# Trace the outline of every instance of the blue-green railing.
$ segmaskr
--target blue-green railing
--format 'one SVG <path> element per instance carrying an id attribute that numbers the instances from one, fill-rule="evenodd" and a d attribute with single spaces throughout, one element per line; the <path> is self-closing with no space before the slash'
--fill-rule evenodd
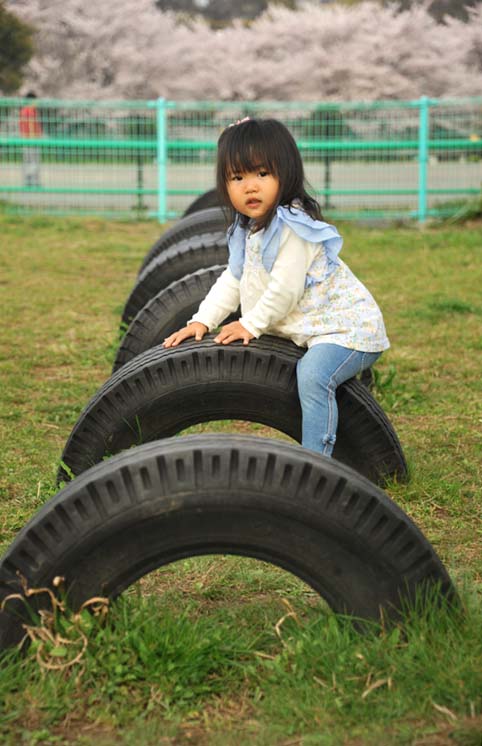
<path id="1" fill-rule="evenodd" d="M 294 134 L 302 154 L 311 186 L 329 217 L 411 217 L 423 222 L 430 216 L 448 214 L 460 208 L 460 203 L 480 194 L 482 179 L 482 99 L 437 100 L 423 97 L 417 101 L 325 104 L 301 102 L 174 102 L 170 101 L 94 102 L 39 100 L 33 101 L 41 128 L 40 136 L 22 137 L 19 121 L 22 107 L 33 102 L 25 99 L 0 99 L 0 198 L 6 210 L 148 216 L 164 222 L 183 213 L 193 199 L 214 187 L 214 164 L 217 139 L 224 126 L 244 116 L 275 116 L 285 122 Z M 38 182 L 25 181 L 25 159 L 37 158 Z"/>

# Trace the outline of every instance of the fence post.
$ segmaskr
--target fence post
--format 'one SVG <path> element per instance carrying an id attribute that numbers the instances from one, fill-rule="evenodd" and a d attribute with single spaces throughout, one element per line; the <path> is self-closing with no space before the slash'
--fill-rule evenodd
<path id="1" fill-rule="evenodd" d="M 158 98 L 156 103 L 157 139 L 157 186 L 158 206 L 157 215 L 160 223 L 166 222 L 167 216 L 167 137 L 166 114 L 166 101 L 162 98 Z"/>
<path id="2" fill-rule="evenodd" d="M 418 217 L 419 223 L 425 223 L 427 216 L 427 178 L 428 156 L 429 122 L 429 98 L 423 95 L 419 100 L 419 128 L 418 151 Z"/>

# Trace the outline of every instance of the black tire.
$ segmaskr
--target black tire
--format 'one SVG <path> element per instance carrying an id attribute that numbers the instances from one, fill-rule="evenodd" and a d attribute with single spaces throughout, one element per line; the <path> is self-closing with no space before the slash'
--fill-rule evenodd
<path id="1" fill-rule="evenodd" d="M 218 193 L 216 189 L 211 189 L 202 194 L 193 201 L 184 212 L 183 217 L 208 208 L 221 206 L 221 202 Z"/>
<path id="2" fill-rule="evenodd" d="M 196 311 L 209 290 L 226 267 L 217 265 L 210 268 L 200 270 L 177 281 L 162 290 L 143 307 L 131 322 L 118 348 L 113 366 L 113 372 L 115 372 L 134 357 L 163 342 L 166 337 L 186 324 Z M 239 317 L 239 312 L 229 316 L 225 321 L 226 323 Z"/>
<path id="3" fill-rule="evenodd" d="M 177 221 L 174 225 L 165 231 L 154 244 L 145 256 L 139 271 L 139 275 L 145 267 L 157 256 L 164 251 L 170 246 L 182 240 L 203 234 L 203 233 L 226 232 L 228 225 L 228 220 L 225 211 L 219 207 L 215 207 L 200 211 L 186 216 Z"/>
<path id="4" fill-rule="evenodd" d="M 373 370 L 371 367 L 362 371 L 359 375 L 359 379 L 369 390 L 373 390 L 375 386 L 375 383 Z"/>
<path id="5" fill-rule="evenodd" d="M 107 456 L 141 443 L 173 435 L 188 427 L 201 422 L 230 419 L 253 421 L 274 427 L 299 441 L 301 436 L 301 414 L 296 385 L 296 363 L 304 351 L 289 341 L 268 336 L 250 342 L 248 347 L 236 342 L 226 346 L 214 343 L 212 336 L 206 336 L 202 342 L 187 340 L 175 348 L 156 347 L 136 357 L 114 374 L 97 392 L 83 411 L 74 427 L 63 451 L 62 460 L 74 475 L 78 475 Z M 376 482 L 382 482 L 388 477 L 407 478 L 407 467 L 396 433 L 382 409 L 359 381 L 352 379 L 338 387 L 339 424 L 334 457 Z M 61 467 L 58 476 L 59 480 L 68 480 L 67 472 Z"/>
<path id="6" fill-rule="evenodd" d="M 172 245 L 151 261 L 138 276 L 137 281 L 126 303 L 122 316 L 123 325 L 129 324 L 136 315 L 158 292 L 177 280 L 200 269 L 213 266 L 226 264 L 228 260 L 228 254 L 227 241 L 225 232 L 203 234 L 189 238 Z"/>
<path id="7" fill-rule="evenodd" d="M 53 497 L 21 531 L 0 562 L 0 603 L 8 594 L 24 592 L 19 579 L 24 577 L 29 588 L 49 587 L 55 575 L 63 577 L 70 605 L 74 610 L 94 596 L 115 597 L 139 578 L 158 567 L 186 557 L 215 553 L 244 555 L 272 563 L 298 576 L 323 596 L 334 610 L 367 619 L 379 619 L 382 608 L 388 617 L 396 618 L 401 598 L 412 600 L 423 589 L 438 584 L 441 595 L 456 598 L 449 576 L 428 541 L 408 517 L 384 492 L 349 468 L 301 447 L 263 438 L 219 434 L 167 439 L 135 448 L 89 470 Z M 0 615 L 0 649 L 20 641 L 22 614 L 26 614 L 23 601 L 8 601 Z M 48 603 L 46 596 L 33 596 L 39 602 Z"/>
<path id="8" fill-rule="evenodd" d="M 161 343 L 170 334 L 185 325 L 196 311 L 209 290 L 226 266 L 215 266 L 206 269 L 202 269 L 173 283 L 153 297 L 138 313 L 130 324 L 121 341 L 113 366 L 113 374 L 136 356 Z M 374 378 L 372 368 L 367 368 L 358 377 L 362 384 L 371 390 L 374 388 Z M 227 323 L 238 318 L 240 314 L 240 308 L 234 313 L 228 316 L 222 323 Z"/>

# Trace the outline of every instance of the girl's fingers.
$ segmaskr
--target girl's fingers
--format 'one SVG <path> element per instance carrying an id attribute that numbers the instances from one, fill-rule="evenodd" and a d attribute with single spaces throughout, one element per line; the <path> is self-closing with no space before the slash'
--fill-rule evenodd
<path id="1" fill-rule="evenodd" d="M 189 330 L 183 329 L 174 333 L 165 339 L 163 343 L 163 347 L 169 347 L 176 346 L 185 339 L 190 336 L 192 336 L 192 332 Z"/>
<path id="2" fill-rule="evenodd" d="M 169 337 L 164 340 L 163 345 L 164 347 L 168 348 L 176 345 L 175 337 Z"/>
<path id="3" fill-rule="evenodd" d="M 222 344 L 229 344 L 232 342 L 240 340 L 242 341 L 244 345 L 248 345 L 251 338 L 252 337 L 241 334 L 230 333 L 224 335 L 220 334 L 213 340 L 216 342 Z"/>
<path id="4" fill-rule="evenodd" d="M 238 320 L 224 326 L 214 340 L 216 343 L 225 344 L 229 344 L 240 339 L 246 346 L 253 337 L 253 336 L 249 331 L 242 326 Z"/>
<path id="5" fill-rule="evenodd" d="M 163 346 L 168 347 L 176 346 L 186 339 L 194 336 L 196 341 L 201 341 L 206 333 L 207 331 L 207 327 L 201 328 L 198 327 L 200 326 L 190 325 L 181 329 L 164 339 Z"/>
<path id="6" fill-rule="evenodd" d="M 239 322 L 232 322 L 224 326 L 215 338 L 214 342 L 220 343 L 227 344 L 233 341 L 240 339 L 244 340 L 249 333 L 242 326 Z"/>

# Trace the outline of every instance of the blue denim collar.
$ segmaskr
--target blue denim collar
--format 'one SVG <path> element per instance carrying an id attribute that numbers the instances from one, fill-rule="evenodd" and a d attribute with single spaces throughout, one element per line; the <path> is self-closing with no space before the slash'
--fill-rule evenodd
<path id="1" fill-rule="evenodd" d="M 273 219 L 267 228 L 263 231 L 261 249 L 263 267 L 270 273 L 279 250 L 281 236 L 284 225 L 288 225 L 299 237 L 313 243 L 323 243 L 329 263 L 333 268 L 339 264 L 338 255 L 342 247 L 343 239 L 333 225 L 312 218 L 303 210 L 293 206 L 289 207 L 279 206 Z M 245 255 L 245 246 L 248 229 L 241 226 L 239 214 L 233 225 L 228 231 L 229 267 L 233 275 L 240 280 L 243 270 Z"/>

